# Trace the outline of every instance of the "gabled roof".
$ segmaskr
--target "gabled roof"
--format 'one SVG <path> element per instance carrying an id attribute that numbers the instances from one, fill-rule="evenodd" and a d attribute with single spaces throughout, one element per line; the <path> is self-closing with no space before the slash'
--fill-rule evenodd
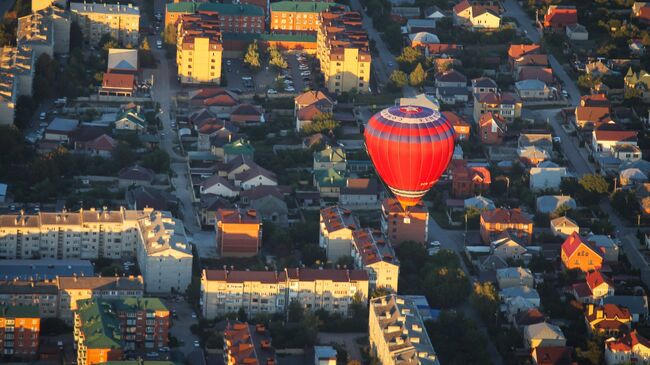
<path id="1" fill-rule="evenodd" d="M 579 228 L 578 224 L 576 222 L 569 218 L 565 216 L 561 216 L 550 221 L 550 225 L 553 227 L 568 227 Z"/>
<path id="2" fill-rule="evenodd" d="M 246 190 L 240 193 L 240 197 L 249 199 L 247 201 L 252 201 L 266 197 L 272 196 L 280 200 L 284 200 L 284 196 L 285 192 L 280 187 L 276 186 L 260 185 L 248 190 Z"/>
<path id="3" fill-rule="evenodd" d="M 599 285 L 606 284 L 609 286 L 614 286 L 610 279 L 605 276 L 599 271 L 587 272 L 586 276 L 585 281 L 592 293 Z"/>
<path id="4" fill-rule="evenodd" d="M 235 179 L 242 182 L 246 182 L 253 178 L 260 176 L 263 176 L 277 183 L 277 179 L 276 175 L 272 172 L 263 168 L 258 165 L 254 165 L 256 166 L 251 166 L 251 168 L 245 171 L 235 175 Z"/>
<path id="5" fill-rule="evenodd" d="M 627 142 L 637 142 L 637 131 L 628 131 L 618 130 L 620 131 L 608 130 L 597 129 L 593 132 L 596 140 L 599 141 L 604 141 Z"/>
<path id="6" fill-rule="evenodd" d="M 564 340 L 566 339 L 561 329 L 556 325 L 551 324 L 546 322 L 539 323 L 527 326 L 524 331 L 529 339 L 551 339 Z"/>
<path id="7" fill-rule="evenodd" d="M 107 72 L 103 74 L 102 87 L 106 88 L 127 89 L 132 90 L 135 85 L 135 76 L 132 74 L 127 74 Z"/>
<path id="8" fill-rule="evenodd" d="M 130 167 L 126 167 L 120 170 L 118 174 L 119 179 L 131 180 L 142 181 L 152 182 L 156 174 L 152 170 L 139 165 L 135 165 Z"/>
<path id="9" fill-rule="evenodd" d="M 332 101 L 326 94 L 321 91 L 316 91 L 310 90 L 299 95 L 294 98 L 295 104 L 305 105 L 309 105 L 321 100 L 325 100 L 329 102 L 329 103 L 333 105 Z"/>
<path id="10" fill-rule="evenodd" d="M 467 80 L 466 76 L 459 72 L 453 69 L 442 73 L 438 74 L 435 76 L 436 82 L 452 82 L 465 83 L 468 81 Z"/>
<path id="11" fill-rule="evenodd" d="M 572 365 L 577 363 L 573 361 L 572 356 L 573 348 L 564 346 L 559 347 L 551 346 L 553 347 L 539 346 L 533 349 L 533 355 L 536 360 L 536 365 Z"/>
<path id="12" fill-rule="evenodd" d="M 471 79 L 472 87 L 485 88 L 497 88 L 498 86 L 496 82 L 492 79 L 488 77 L 479 77 L 481 78 Z"/>
<path id="13" fill-rule="evenodd" d="M 251 104 L 241 104 L 235 108 L 231 113 L 231 115 L 252 115 L 259 116 L 263 113 L 257 107 Z"/>
<path id="14" fill-rule="evenodd" d="M 509 209 L 502 208 L 498 208 L 492 211 L 486 211 L 481 213 L 481 218 L 485 221 L 491 223 L 514 224 L 524 224 L 526 225 L 534 223 L 528 217 L 524 216 L 521 210 L 517 208 Z"/>
<path id="15" fill-rule="evenodd" d="M 205 189 L 207 189 L 215 185 L 220 184 L 225 187 L 229 189 L 231 191 L 238 191 L 238 190 L 230 181 L 223 177 L 216 174 L 215 174 L 201 183 L 201 187 Z"/>
<path id="16" fill-rule="evenodd" d="M 561 250 L 563 251 L 567 258 L 570 258 L 577 249 L 582 245 L 583 245 L 594 253 L 602 258 L 603 256 L 602 252 L 581 236 L 577 232 L 573 232 L 570 236 L 568 236 L 562 245 Z"/>
<path id="17" fill-rule="evenodd" d="M 458 14 L 459 13 L 471 7 L 471 5 L 469 1 L 467 0 L 462 0 L 462 1 L 455 5 L 453 8 L 454 13 Z"/>
<path id="18" fill-rule="evenodd" d="M 511 44 L 508 50 L 508 56 L 512 59 L 517 59 L 527 54 L 534 53 L 539 53 L 541 50 L 541 46 L 537 44 L 532 44 L 528 45 L 524 44 Z"/>

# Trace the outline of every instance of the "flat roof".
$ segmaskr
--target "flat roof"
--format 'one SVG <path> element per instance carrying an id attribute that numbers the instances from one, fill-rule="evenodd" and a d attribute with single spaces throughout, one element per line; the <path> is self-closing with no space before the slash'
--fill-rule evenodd
<path id="1" fill-rule="evenodd" d="M 35 280 L 50 280 L 60 276 L 94 276 L 94 268 L 89 260 L 70 259 L 68 260 L 44 259 L 39 260 L 0 260 L 0 279 L 14 280 L 12 279 L 27 280 L 31 278 Z"/>

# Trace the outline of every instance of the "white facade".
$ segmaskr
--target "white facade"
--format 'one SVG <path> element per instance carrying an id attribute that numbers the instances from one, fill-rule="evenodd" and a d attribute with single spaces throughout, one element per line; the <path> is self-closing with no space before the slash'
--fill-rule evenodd
<path id="1" fill-rule="evenodd" d="M 243 190 L 248 190 L 258 186 L 278 186 L 277 182 L 261 174 L 259 174 L 250 178 L 246 180 L 241 181 L 234 181 L 240 185 Z"/>
<path id="2" fill-rule="evenodd" d="M 568 176 L 567 171 L 565 167 L 534 167 L 530 169 L 530 181 L 529 186 L 531 190 L 536 191 L 551 189 L 552 190 L 559 190 L 562 179 Z"/>

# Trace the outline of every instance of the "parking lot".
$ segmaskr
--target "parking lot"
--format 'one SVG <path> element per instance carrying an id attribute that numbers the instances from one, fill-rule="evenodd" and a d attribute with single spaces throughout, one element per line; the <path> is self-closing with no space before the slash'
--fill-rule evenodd
<path id="1" fill-rule="evenodd" d="M 277 95 L 294 95 L 300 92 L 306 88 L 311 88 L 313 84 L 315 64 L 314 56 L 308 55 L 301 56 L 302 52 L 282 52 L 289 67 L 285 70 L 279 71 L 275 68 L 268 65 L 268 60 L 261 59 L 262 66 L 261 70 L 255 73 L 245 66 L 241 58 L 225 58 L 222 65 L 222 75 L 227 79 L 227 87 L 231 90 L 240 90 L 245 93 L 265 94 L 270 96 Z M 282 80 L 280 86 L 277 80 L 278 76 Z"/>
<path id="2" fill-rule="evenodd" d="M 170 335 L 176 338 L 179 342 L 179 346 L 173 350 L 181 352 L 184 356 L 188 355 L 199 347 L 199 346 L 194 343 L 200 339 L 191 332 L 190 327 L 193 324 L 197 324 L 198 320 L 193 308 L 186 302 L 184 298 L 179 299 L 181 300 L 171 299 L 164 300 L 165 304 L 172 313 L 176 312 L 172 319 L 172 326 L 170 329 Z"/>

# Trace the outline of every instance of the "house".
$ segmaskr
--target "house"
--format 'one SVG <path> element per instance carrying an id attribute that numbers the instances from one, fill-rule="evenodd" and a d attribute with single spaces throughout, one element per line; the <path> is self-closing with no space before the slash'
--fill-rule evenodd
<path id="1" fill-rule="evenodd" d="M 232 198 L 239 195 L 240 189 L 235 186 L 232 182 L 228 180 L 224 177 L 218 175 L 214 175 L 207 179 L 200 184 L 200 194 L 203 195 L 210 194 L 228 198 Z"/>
<path id="2" fill-rule="evenodd" d="M 530 175 L 529 186 L 532 191 L 537 192 L 544 190 L 559 190 L 562 179 L 569 176 L 566 167 L 532 167 L 530 170 Z"/>
<path id="3" fill-rule="evenodd" d="M 490 251 L 491 255 L 495 256 L 506 262 L 510 261 L 516 261 L 523 260 L 524 256 L 527 252 L 526 247 L 520 243 L 517 239 L 506 233 L 502 234 L 496 239 L 490 243 Z"/>
<path id="4" fill-rule="evenodd" d="M 586 41 L 589 39 L 589 35 L 588 31 L 586 27 L 580 24 L 576 23 L 577 24 L 572 24 L 565 27 L 565 33 L 568 39 L 572 41 Z"/>
<path id="5" fill-rule="evenodd" d="M 436 44 L 427 44 L 424 50 L 424 55 L 427 57 L 455 57 L 459 55 L 463 48 L 463 46 L 458 44 L 440 43 Z M 449 61 L 453 61 L 453 59 L 449 59 Z"/>
<path id="6" fill-rule="evenodd" d="M 263 112 L 260 107 L 249 104 L 240 104 L 232 109 L 230 116 L 230 121 L 238 125 L 242 125 L 246 126 L 257 125 L 265 123 L 265 120 Z"/>
<path id="7" fill-rule="evenodd" d="M 627 93 L 638 94 L 641 99 L 645 102 L 650 102 L 650 74 L 645 70 L 641 70 L 638 72 L 634 72 L 630 66 L 627 73 L 624 78 L 624 88 Z M 650 6 L 646 6 L 645 9 L 650 9 Z"/>
<path id="8" fill-rule="evenodd" d="M 468 93 L 466 87 L 436 87 L 436 98 L 440 100 L 443 104 L 454 105 L 458 103 L 466 103 L 469 99 Z"/>
<path id="9" fill-rule="evenodd" d="M 453 11 L 455 24 L 469 26 L 475 29 L 498 29 L 501 24 L 501 19 L 499 15 L 499 8 L 494 6 L 484 5 L 474 5 L 466 0 L 464 0 L 454 6 Z"/>
<path id="10" fill-rule="evenodd" d="M 455 137 L 457 141 L 461 141 L 469 139 L 470 131 L 470 124 L 465 121 L 464 119 L 454 112 L 450 111 L 443 111 L 441 114 L 452 124 L 455 133 Z"/>
<path id="11" fill-rule="evenodd" d="M 328 261 L 335 262 L 341 257 L 345 257 L 350 255 L 352 247 L 353 236 L 353 232 L 361 227 L 358 220 L 351 210 L 345 209 L 337 205 L 320 209 L 319 246 L 325 250 Z"/>
<path id="12" fill-rule="evenodd" d="M 633 9 L 632 13 L 635 18 L 641 23 L 646 25 L 650 24 L 650 3 L 646 2 L 635 2 L 633 5 Z"/>
<path id="13" fill-rule="evenodd" d="M 155 174 L 153 170 L 137 165 L 129 167 L 125 167 L 118 172 L 119 186 L 120 188 L 128 187 L 134 185 L 139 185 L 148 186 L 152 184 L 155 178 Z"/>
<path id="14" fill-rule="evenodd" d="M 83 141 L 75 140 L 74 144 L 75 148 L 75 151 L 77 151 L 96 156 L 107 158 L 111 157 L 113 150 L 117 147 L 118 143 L 110 136 L 104 133 L 88 141 Z"/>
<path id="15" fill-rule="evenodd" d="M 336 365 L 337 357 L 338 354 L 336 349 L 331 346 L 314 346 L 314 365 Z"/>
<path id="16" fill-rule="evenodd" d="M 481 115 L 488 113 L 494 113 L 498 114 L 509 123 L 513 122 L 517 118 L 521 118 L 522 100 L 515 94 L 506 92 L 502 93 L 496 93 L 488 92 L 474 95 L 474 102 L 473 115 L 475 121 L 479 121 Z"/>
<path id="17" fill-rule="evenodd" d="M 142 131 L 146 129 L 146 124 L 144 114 L 140 106 L 130 103 L 120 108 L 120 111 L 117 115 L 115 122 L 115 129 L 120 130 Z"/>
<path id="18" fill-rule="evenodd" d="M 612 120 L 611 117 L 611 104 L 606 95 L 604 94 L 594 94 L 592 95 L 585 95 L 581 97 L 579 106 L 576 107 L 575 112 L 575 120 L 576 124 L 579 128 L 583 128 L 589 126 L 597 127 Z"/>
<path id="19" fill-rule="evenodd" d="M 257 212 L 262 221 L 270 222 L 281 227 L 288 227 L 288 207 L 285 201 L 283 192 L 276 186 L 258 186 L 251 189 L 240 192 L 241 203 L 246 204 Z"/>
<path id="20" fill-rule="evenodd" d="M 577 223 L 573 220 L 565 216 L 561 216 L 550 221 L 550 225 L 551 231 L 554 236 L 566 238 L 574 232 L 579 233 L 580 228 Z"/>
<path id="21" fill-rule="evenodd" d="M 574 209 L 578 206 L 575 201 L 572 197 L 568 196 L 560 195 L 545 195 L 537 197 L 536 202 L 536 209 L 538 213 L 545 214 L 550 214 L 555 212 L 562 207 L 570 209 Z"/>
<path id="22" fill-rule="evenodd" d="M 632 316 L 632 322 L 638 323 L 636 322 L 645 321 L 648 317 L 648 300 L 646 295 L 612 295 L 601 298 L 600 305 L 609 304 L 614 304 L 628 309 Z"/>
<path id="23" fill-rule="evenodd" d="M 240 155 L 235 158 L 226 164 L 224 168 L 225 173 L 228 179 L 229 180 L 234 181 L 236 175 L 248 170 L 258 165 L 249 157 L 243 156 L 245 155 Z"/>
<path id="24" fill-rule="evenodd" d="M 435 20 L 425 19 L 416 19 L 420 17 L 420 8 L 416 7 L 400 6 L 392 6 L 391 9 L 391 18 L 395 21 L 399 23 L 403 23 L 405 21 L 413 19 L 421 20 L 425 20 L 431 23 L 433 28 L 435 29 Z"/>
<path id="25" fill-rule="evenodd" d="M 600 270 L 603 262 L 603 253 L 591 243 L 585 239 L 576 232 L 574 232 L 566 238 L 561 247 L 561 258 L 564 268 L 568 270 L 579 270 L 585 273 L 591 271 Z"/>
<path id="26" fill-rule="evenodd" d="M 151 208 L 155 210 L 160 210 L 162 211 L 169 210 L 169 204 L 173 198 L 173 195 L 161 190 L 144 186 L 138 186 L 127 190 L 125 194 L 125 198 L 128 208 L 134 210 L 141 210 L 145 208 Z"/>
<path id="27" fill-rule="evenodd" d="M 464 200 L 464 206 L 465 210 L 469 209 L 470 207 L 478 209 L 479 211 L 488 210 L 492 210 L 496 209 L 495 205 L 493 201 L 485 197 L 481 196 L 476 196 Z"/>
<path id="28" fill-rule="evenodd" d="M 432 19 L 437 21 L 446 17 L 445 13 L 437 6 L 433 5 L 424 9 L 424 17 L 427 19 Z"/>
<path id="29" fill-rule="evenodd" d="M 524 286 L 532 288 L 534 285 L 534 277 L 532 273 L 529 269 L 521 267 L 508 267 L 510 268 L 498 269 L 496 272 L 496 277 L 498 285 L 500 289 L 504 289 L 517 286 Z"/>
<path id="30" fill-rule="evenodd" d="M 254 156 L 254 152 L 255 150 L 251 143 L 243 138 L 240 138 L 228 143 L 227 143 L 222 146 L 223 154 L 223 159 L 225 163 L 235 160 L 237 157 L 242 156 L 252 160 Z"/>
<path id="31" fill-rule="evenodd" d="M 550 84 L 554 83 L 554 76 L 552 68 L 548 67 L 540 66 L 521 66 L 517 68 L 516 77 L 517 81 L 532 80 L 538 80 L 543 82 L 546 84 Z"/>
<path id="32" fill-rule="evenodd" d="M 471 80 L 472 90 L 472 94 L 474 95 L 482 93 L 497 93 L 498 89 L 497 83 L 492 79 L 488 77 L 481 77 Z"/>
<path id="33" fill-rule="evenodd" d="M 367 272 L 370 279 L 370 289 L 383 288 L 396 292 L 398 291 L 399 262 L 394 250 L 384 235 L 378 230 L 367 228 L 354 230 L 353 234 L 352 249 L 350 254 L 354 262 L 355 269 L 362 269 Z"/>
<path id="34" fill-rule="evenodd" d="M 79 121 L 75 119 L 71 119 L 55 117 L 45 129 L 44 140 L 62 143 L 68 143 L 71 137 L 79 127 Z"/>
<path id="35" fill-rule="evenodd" d="M 413 97 L 403 97 L 396 100 L 396 104 L 400 106 L 418 106 L 427 108 L 438 111 L 440 110 L 440 105 L 437 99 L 430 94 L 421 93 Z"/>
<path id="36" fill-rule="evenodd" d="M 207 151 L 211 150 L 211 139 L 215 136 L 219 135 L 224 136 L 228 143 L 238 139 L 239 128 L 232 123 L 215 118 L 210 118 L 199 127 L 194 126 L 198 134 L 197 149 L 201 151 Z M 223 157 L 223 153 L 222 155 L 219 157 Z"/>
<path id="37" fill-rule="evenodd" d="M 515 327 L 521 330 L 527 326 L 531 325 L 545 322 L 546 318 L 544 314 L 537 308 L 531 308 L 531 309 L 524 311 L 517 316 L 514 321 Z"/>
<path id="38" fill-rule="evenodd" d="M 244 190 L 248 190 L 254 187 L 263 185 L 270 186 L 278 186 L 277 176 L 272 172 L 261 167 L 256 164 L 249 169 L 238 174 L 234 175 L 234 181 L 235 185 L 240 187 Z"/>
<path id="39" fill-rule="evenodd" d="M 326 170 L 316 170 L 313 174 L 313 183 L 319 192 L 321 197 L 328 198 L 340 198 L 340 192 L 342 188 L 346 186 L 347 181 L 347 177 L 345 173 L 330 168 Z"/>
<path id="40" fill-rule="evenodd" d="M 436 29 L 437 21 L 430 19 L 412 19 L 407 19 L 406 24 L 402 29 L 406 29 L 406 32 L 410 34 L 413 33 L 434 31 Z"/>
<path id="41" fill-rule="evenodd" d="M 504 208 L 498 208 L 491 211 L 485 211 L 481 212 L 480 221 L 480 234 L 483 242 L 490 243 L 494 238 L 498 238 L 500 234 L 506 232 L 517 238 L 522 240 L 526 244 L 531 244 L 533 229 L 533 224 L 532 220 L 525 216 L 519 208 L 508 209 Z"/>
<path id="42" fill-rule="evenodd" d="M 566 339 L 561 329 L 556 325 L 545 322 L 534 324 L 524 327 L 523 333 L 524 335 L 524 344 L 527 349 L 534 349 L 540 347 L 561 347 L 566 345 Z"/>
<path id="43" fill-rule="evenodd" d="M 499 296 L 502 301 L 507 304 L 509 301 L 518 300 L 517 298 L 521 298 L 531 304 L 531 308 L 538 308 L 541 304 L 539 295 L 536 289 L 532 288 L 533 287 L 518 285 L 520 286 L 513 286 L 502 289 L 499 292 Z"/>
<path id="44" fill-rule="evenodd" d="M 551 156 L 547 150 L 537 146 L 533 145 L 532 146 L 520 147 L 517 150 L 517 154 L 520 160 L 524 165 L 529 166 L 537 166 L 544 161 L 548 160 Z"/>
<path id="45" fill-rule="evenodd" d="M 408 35 L 410 46 L 414 48 L 422 47 L 425 48 L 430 44 L 439 44 L 440 42 L 439 37 L 434 34 L 425 31 L 421 31 L 416 33 L 412 33 Z"/>
<path id="46" fill-rule="evenodd" d="M 219 209 L 216 214 L 215 235 L 215 239 L 216 245 L 222 257 L 251 257 L 257 255 L 261 246 L 262 231 L 260 219 L 255 210 L 231 209 Z"/>
<path id="47" fill-rule="evenodd" d="M 542 50 L 540 45 L 536 44 L 511 44 L 508 50 L 509 65 L 514 69 L 515 61 L 526 55 L 533 54 L 541 54 Z"/>
<path id="48" fill-rule="evenodd" d="M 632 56 L 644 56 L 646 52 L 646 47 L 643 43 L 641 39 L 634 39 L 629 43 L 628 48 Z"/>
<path id="49" fill-rule="evenodd" d="M 515 82 L 515 90 L 517 94 L 521 99 L 525 101 L 530 100 L 546 100 L 550 98 L 551 94 L 551 89 L 547 86 L 545 82 L 538 79 L 526 79 L 519 81 Z"/>
<path id="50" fill-rule="evenodd" d="M 507 131 L 507 125 L 505 119 L 498 113 L 487 112 L 487 113 L 481 115 L 478 121 L 479 127 L 479 137 L 482 143 L 489 145 L 497 145 L 502 143 Z"/>
<path id="51" fill-rule="evenodd" d="M 648 176 L 642 172 L 639 168 L 628 168 L 627 169 L 621 170 L 619 174 L 619 181 L 622 187 L 627 186 L 633 186 L 647 182 L 648 182 Z"/>
<path id="52" fill-rule="evenodd" d="M 99 96 L 108 96 L 131 97 L 135 94 L 136 88 L 136 76 L 131 73 L 105 72 L 102 77 L 102 84 L 98 91 Z"/>
<path id="53" fill-rule="evenodd" d="M 629 331 L 632 320 L 632 316 L 628 309 L 614 304 L 605 304 L 601 306 L 593 304 L 586 304 L 585 321 L 587 327 L 592 334 L 603 334 L 607 336 L 616 336 Z"/>
<path id="54" fill-rule="evenodd" d="M 601 127 L 592 131 L 592 144 L 591 148 L 594 153 L 601 152 L 606 152 L 613 154 L 616 150 L 618 148 L 623 145 L 628 145 L 637 146 L 637 131 L 631 130 L 623 130 L 619 127 L 615 125 L 610 125 L 606 128 Z"/>
<path id="55" fill-rule="evenodd" d="M 624 333 L 621 337 L 617 338 L 613 337 L 605 340 L 604 358 L 606 365 L 644 364 L 650 363 L 650 341 L 641 335 L 635 330 L 628 333 Z"/>
<path id="56" fill-rule="evenodd" d="M 577 365 L 577 362 L 574 361 L 572 357 L 573 349 L 572 347 L 561 346 L 557 347 L 538 347 L 533 349 L 531 356 L 533 360 L 533 365 Z"/>
<path id="57" fill-rule="evenodd" d="M 584 303 L 595 303 L 603 298 L 614 295 L 615 289 L 612 281 L 601 273 L 600 271 L 591 271 L 585 274 L 585 281 L 583 282 L 576 283 L 572 285 L 573 293 L 576 298 Z"/>
<path id="58" fill-rule="evenodd" d="M 466 88 L 467 84 L 467 80 L 466 76 L 459 72 L 453 69 L 440 73 L 435 76 L 435 84 L 437 88 L 444 87 L 442 88 L 449 87 L 462 87 Z"/>
<path id="59" fill-rule="evenodd" d="M 340 188 L 339 203 L 347 208 L 376 206 L 381 199 L 381 190 L 379 184 L 375 178 L 347 178 L 345 186 Z"/>
<path id="60" fill-rule="evenodd" d="M 300 132 L 304 126 L 312 121 L 317 115 L 325 113 L 333 113 L 334 102 L 327 95 L 321 91 L 308 91 L 299 95 L 294 98 L 294 115 L 296 118 L 296 131 Z"/>
<path id="61" fill-rule="evenodd" d="M 512 63 L 513 76 L 517 76 L 522 67 L 548 67 L 549 65 L 548 57 L 546 54 L 534 53 L 529 53 L 521 56 L 513 60 Z"/>
<path id="62" fill-rule="evenodd" d="M 642 155 L 642 151 L 638 145 L 630 144 L 623 144 L 617 145 L 613 147 L 612 156 L 613 157 L 623 162 L 634 161 L 641 160 Z"/>
<path id="63" fill-rule="evenodd" d="M 455 198 L 466 198 L 472 196 L 486 194 L 489 190 L 491 182 L 491 176 L 490 172 L 486 167 L 480 166 L 468 166 L 466 161 L 461 160 L 459 161 L 454 161 L 451 168 L 452 194 Z"/>
<path id="64" fill-rule="evenodd" d="M 587 240 L 603 253 L 603 257 L 605 262 L 618 262 L 619 254 L 619 247 L 610 236 L 606 235 L 600 235 L 590 234 L 587 238 Z"/>
<path id="65" fill-rule="evenodd" d="M 577 17 L 577 9 L 573 6 L 550 5 L 548 8 L 543 20 L 543 27 L 545 31 L 555 32 L 564 31 L 567 26 L 578 24 Z"/>
<path id="66" fill-rule="evenodd" d="M 200 198 L 200 209 L 199 214 L 202 227 L 206 229 L 215 227 L 216 221 L 217 213 L 219 209 L 233 209 L 233 204 L 229 201 L 221 197 L 214 195 L 202 195 Z"/>
<path id="67" fill-rule="evenodd" d="M 347 162 L 346 153 L 344 149 L 340 147 L 327 145 L 325 149 L 318 151 L 313 152 L 313 171 L 332 169 L 338 171 L 345 171 L 347 168 Z"/>
<path id="68" fill-rule="evenodd" d="M 522 147 L 535 146 L 547 151 L 550 156 L 553 151 L 553 143 L 552 134 L 547 132 L 539 131 L 529 131 L 520 133 L 517 143 L 518 147 Z"/>

